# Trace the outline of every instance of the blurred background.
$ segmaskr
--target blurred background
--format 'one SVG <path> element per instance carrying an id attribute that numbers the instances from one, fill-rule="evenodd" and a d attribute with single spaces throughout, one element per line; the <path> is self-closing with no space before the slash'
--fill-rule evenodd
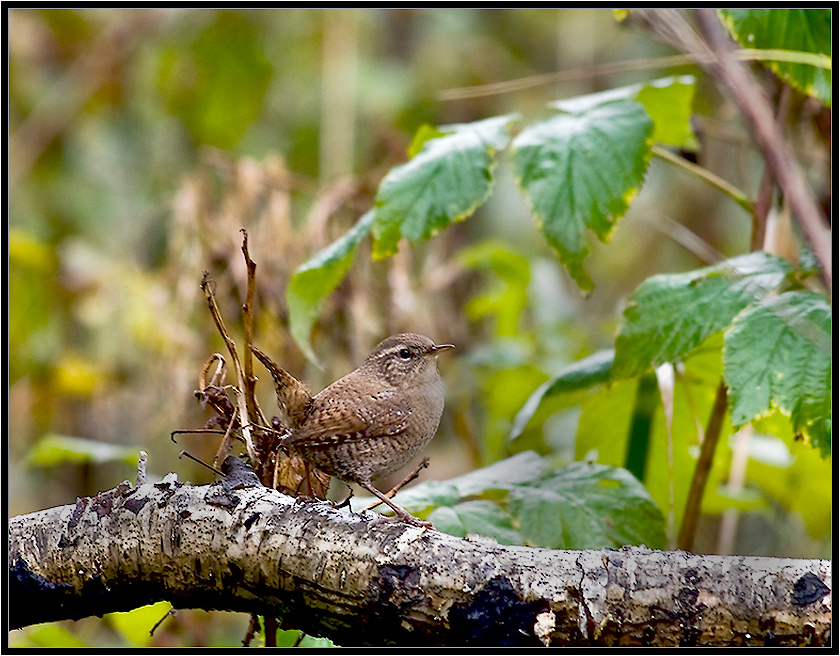
<path id="1" fill-rule="evenodd" d="M 308 363 L 288 333 L 284 290 L 293 269 L 347 230 L 372 204 L 378 183 L 390 168 L 405 161 L 414 131 L 421 126 L 471 121 L 514 111 L 537 116 L 554 100 L 697 69 L 658 68 L 657 59 L 674 54 L 638 27 L 617 22 L 608 9 L 300 9 L 228 10 L 154 9 L 9 9 L 9 423 L 7 508 L 10 516 L 68 503 L 135 477 L 138 451 L 148 451 L 151 478 L 175 471 L 183 482 L 209 483 L 213 474 L 177 457 L 182 448 L 210 462 L 219 441 L 195 434 L 170 441 L 171 430 L 202 427 L 209 415 L 193 398 L 204 361 L 223 348 L 199 287 L 204 270 L 216 281 L 218 301 L 231 333 L 240 345 L 245 278 L 240 228 L 248 229 L 251 257 L 257 262 L 257 346 L 317 391 L 357 365 L 383 336 L 408 329 L 459 347 L 439 363 L 448 389 L 447 409 L 423 478 L 443 480 L 511 455 L 507 434 L 516 413 L 533 390 L 564 365 L 612 345 L 626 297 L 647 276 L 706 264 L 672 237 L 667 221 L 676 220 L 726 257 L 750 250 L 750 219 L 734 202 L 671 165 L 653 160 L 643 190 L 606 245 L 593 245 L 587 266 L 597 287 L 584 299 L 545 243 L 503 163 L 491 198 L 475 215 L 422 245 L 375 264 L 364 244 L 347 278 L 327 301 L 312 337 L 322 368 Z M 773 489 L 759 511 L 746 515 L 731 547 L 737 553 L 814 557 L 830 554 L 830 467 L 814 451 L 792 444 L 762 465 L 784 469 L 786 481 L 824 481 L 806 503 Z M 699 76 L 695 123 L 703 166 L 753 195 L 762 171 L 734 110 Z M 238 644 L 248 619 L 235 614 L 211 625 L 205 613 L 182 613 L 152 644 Z M 20 641 L 78 640 L 91 644 L 135 644 L 116 620 L 66 623 L 14 633 Z M 803 125 L 793 125 L 819 184 L 827 170 L 825 113 L 795 98 Z M 579 408 L 557 414 L 522 445 L 571 461 Z M 475 94 L 477 86 L 557 72 L 572 72 L 563 80 Z M 718 519 L 710 517 L 697 549 L 715 551 Z M 263 409 L 274 407 L 269 377 L 261 374 L 259 394 Z M 612 71 L 609 63 L 652 59 L 637 71 Z"/>

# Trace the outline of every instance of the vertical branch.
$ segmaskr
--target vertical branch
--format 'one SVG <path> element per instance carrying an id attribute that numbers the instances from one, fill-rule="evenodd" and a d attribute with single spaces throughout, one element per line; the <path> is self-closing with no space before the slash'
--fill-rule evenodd
<path id="1" fill-rule="evenodd" d="M 722 380 L 718 387 L 712 411 L 705 432 L 700 452 L 693 476 L 677 542 L 678 549 L 691 551 L 694 541 L 701 508 L 702 497 L 711 468 L 716 447 L 718 443 L 727 407 L 727 388 Z"/>
<path id="2" fill-rule="evenodd" d="M 245 400 L 249 416 L 253 419 L 261 418 L 265 425 L 265 419 L 258 407 L 255 395 L 255 387 L 256 379 L 253 373 L 253 360 L 251 350 L 253 342 L 253 314 L 256 264 L 250 257 L 248 246 L 248 232 L 242 227 L 242 244 L 241 248 L 247 269 L 247 276 L 246 299 L 242 309 L 245 334 L 244 363 L 244 386 Z"/>
<path id="3" fill-rule="evenodd" d="M 772 167 L 766 163 L 753 209 L 753 229 L 751 239 L 751 251 L 761 250 L 764 246 L 767 226 L 767 218 L 772 202 L 775 183 Z M 781 130 L 788 110 L 790 96 L 790 87 L 785 83 L 781 90 L 777 111 L 777 121 Z"/>
<path id="4" fill-rule="evenodd" d="M 690 24 L 684 11 L 672 9 L 639 9 L 633 11 L 661 39 L 687 53 L 725 89 L 733 100 L 786 198 L 821 266 L 823 279 L 830 295 L 832 284 L 831 234 L 824 217 L 815 200 L 775 117 L 771 105 L 762 88 L 746 67 L 735 55 L 736 45 L 717 17 L 714 9 L 699 8 L 694 10 L 700 33 Z"/>
<path id="5" fill-rule="evenodd" d="M 217 304 L 215 300 L 215 286 L 206 271 L 201 283 L 201 288 L 205 295 L 211 315 L 230 354 L 240 385 L 237 396 L 237 404 L 239 411 L 243 435 L 248 455 L 252 462 L 256 462 L 256 454 L 254 450 L 249 419 L 250 415 L 245 404 L 244 396 L 241 392 L 244 388 L 244 375 L 242 365 L 233 340 L 227 331 Z"/>

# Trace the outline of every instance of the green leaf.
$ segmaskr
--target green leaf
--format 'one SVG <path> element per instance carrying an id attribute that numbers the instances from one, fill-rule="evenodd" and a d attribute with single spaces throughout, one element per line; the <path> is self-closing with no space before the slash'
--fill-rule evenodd
<path id="1" fill-rule="evenodd" d="M 458 536 L 475 533 L 492 537 L 504 544 L 526 544 L 550 548 L 597 548 L 627 544 L 646 544 L 654 549 L 664 546 L 664 521 L 658 508 L 644 488 L 628 471 L 619 468 L 578 463 L 551 470 L 547 460 L 530 450 L 448 481 L 423 483 L 397 494 L 395 501 L 414 514 L 431 520 L 439 530 Z M 352 508 L 364 507 L 370 500 L 353 498 Z"/>
<path id="2" fill-rule="evenodd" d="M 616 378 L 635 376 L 648 369 L 684 356 L 712 334 L 725 328 L 739 311 L 752 304 L 783 283 L 792 269 L 784 260 L 761 251 L 730 259 L 716 265 L 685 273 L 656 275 L 646 280 L 631 294 L 629 306 L 625 310 L 623 323 L 616 341 L 616 355 L 612 375 Z"/>
<path id="3" fill-rule="evenodd" d="M 318 253 L 296 269 L 291 278 L 287 290 L 287 303 L 289 310 L 290 331 L 296 342 L 310 361 L 317 362 L 317 358 L 311 348 L 310 339 L 311 330 L 324 300 L 343 279 L 352 262 L 357 246 L 365 235 L 370 231 L 375 216 L 372 209 L 361 217 L 353 227 L 342 237 Z"/>
<path id="4" fill-rule="evenodd" d="M 653 121 L 654 126 L 653 141 L 679 147 L 692 148 L 696 147 L 690 122 L 690 118 L 696 81 L 692 75 L 681 75 L 656 79 L 646 84 L 634 84 L 554 102 L 550 105 L 565 112 L 576 114 L 587 111 L 599 105 L 618 100 L 636 100 L 643 105 Z"/>
<path id="5" fill-rule="evenodd" d="M 642 484 L 624 469 L 602 465 L 577 462 L 552 471 L 535 485 L 518 486 L 510 492 L 509 510 L 527 545 L 556 549 L 596 549 L 621 546 L 627 544 L 646 545 L 652 548 L 665 548 L 664 517 Z"/>
<path id="6" fill-rule="evenodd" d="M 492 172 L 495 165 L 495 153 L 508 144 L 507 126 L 516 117 L 507 115 L 470 123 L 441 127 L 442 137 L 431 138 L 427 127 L 422 129 L 422 134 L 415 138 L 415 143 L 423 143 L 418 153 L 408 162 L 391 170 L 383 180 L 377 193 L 375 219 L 372 227 L 374 240 L 373 257 L 379 260 L 396 252 L 400 238 L 404 237 L 415 243 L 426 239 L 453 222 L 465 219 L 488 197 L 492 186 Z"/>
<path id="7" fill-rule="evenodd" d="M 603 242 L 607 239 L 617 219 L 625 213 L 631 199 L 641 186 L 650 156 L 652 121 L 642 105 L 632 100 L 620 100 L 553 117 L 525 128 L 513 141 L 513 167 L 517 183 L 527 198 L 539 228 L 579 286 L 586 291 L 594 286 L 582 264 L 588 250 L 585 240 L 585 231 L 590 228 Z"/>
<path id="8" fill-rule="evenodd" d="M 831 57 L 831 26 L 832 10 L 819 8 L 769 8 L 737 9 L 719 9 L 723 21 L 743 47 L 753 49 L 778 50 L 819 54 Z M 769 61 L 768 66 L 783 79 L 802 91 L 818 98 L 828 105 L 831 101 L 831 70 L 804 64 L 781 61 Z"/>
<path id="9" fill-rule="evenodd" d="M 556 395 L 589 388 L 593 386 L 607 381 L 612 367 L 615 351 L 610 349 L 600 351 L 566 367 L 557 375 L 544 383 L 534 391 L 516 415 L 508 440 L 513 440 L 522 433 L 531 419 L 538 410 L 545 400 Z"/>
<path id="10" fill-rule="evenodd" d="M 626 462 L 629 428 L 633 413 L 638 384 L 637 380 L 620 380 L 605 386 L 589 398 L 583 403 L 576 433 L 574 456 L 576 460 L 596 460 L 602 464 L 620 466 Z"/>
<path id="11" fill-rule="evenodd" d="M 493 538 L 501 544 L 514 545 L 520 545 L 524 543 L 522 537 L 512 524 L 510 515 L 498 504 L 488 500 L 471 500 L 460 503 L 453 507 L 440 507 L 431 512 L 427 518 L 442 532 L 460 537 L 464 537 L 469 534 L 477 534 Z"/>
<path id="12" fill-rule="evenodd" d="M 150 628 L 173 607 L 169 601 L 163 601 L 140 607 L 128 612 L 117 612 L 104 615 L 115 629 L 132 645 L 140 647 L 147 647 L 152 641 L 153 637 L 150 633 Z"/>
<path id="13" fill-rule="evenodd" d="M 30 466 L 39 466 L 43 467 L 59 465 L 68 463 L 85 464 L 100 464 L 110 462 L 123 462 L 129 465 L 136 465 L 139 455 L 138 447 L 116 445 L 89 439 L 55 434 L 47 434 L 35 443 L 27 455 L 27 461 Z"/>
<path id="14" fill-rule="evenodd" d="M 635 98 L 644 105 L 654 124 L 653 141 L 682 148 L 693 149 L 697 147 L 691 126 L 690 119 L 695 88 L 695 77 L 687 75 L 654 80 L 640 89 Z"/>
<path id="15" fill-rule="evenodd" d="M 811 443 L 827 456 L 831 450 L 831 310 L 823 295 L 808 291 L 794 291 L 781 294 L 738 315 L 730 328 L 724 333 L 724 377 L 729 388 L 729 400 L 734 424 L 739 427 L 777 408 L 791 419 L 794 431 L 808 436 Z"/>
<path id="16" fill-rule="evenodd" d="M 433 507 L 453 506 L 461 499 L 472 496 L 485 494 L 488 490 L 505 490 L 515 484 L 529 482 L 540 476 L 547 468 L 545 461 L 534 451 L 526 451 L 483 468 L 446 481 L 428 481 L 399 492 L 394 500 L 407 510 L 414 513 L 421 513 Z M 357 499 L 351 500 L 351 508 L 364 507 L 370 501 L 366 499 Z"/>
<path id="17" fill-rule="evenodd" d="M 66 627 L 58 623 L 48 623 L 25 627 L 21 630 L 9 632 L 9 647 L 13 649 L 30 647 L 49 648 L 59 651 L 65 651 L 71 648 L 90 649 L 90 645 L 80 639 Z"/>
<path id="18" fill-rule="evenodd" d="M 770 499 L 771 506 L 781 506 L 799 516 L 805 523 L 810 534 L 816 538 L 829 535 L 834 514 L 831 510 L 833 503 L 833 486 L 828 483 L 832 480 L 835 466 L 831 458 L 823 458 L 817 450 L 792 440 L 789 430 L 789 421 L 785 418 L 788 428 L 787 436 L 778 448 L 782 452 L 772 457 L 757 458 L 752 446 L 758 436 L 754 434 L 750 439 L 750 458 L 747 464 L 746 478 Z"/>
<path id="19" fill-rule="evenodd" d="M 417 130 L 408 149 L 409 158 L 415 157 L 420 151 L 425 143 L 430 140 L 444 136 L 446 133 L 433 126 L 426 124 L 424 124 Z"/>

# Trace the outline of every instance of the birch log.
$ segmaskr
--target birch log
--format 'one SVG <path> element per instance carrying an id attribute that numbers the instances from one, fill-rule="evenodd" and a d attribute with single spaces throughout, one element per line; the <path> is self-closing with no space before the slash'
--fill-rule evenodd
<path id="1" fill-rule="evenodd" d="M 485 538 L 460 538 L 395 522 L 385 522 L 371 511 L 360 515 L 319 502 L 301 502 L 260 485 L 249 469 L 200 487 L 179 483 L 173 473 L 160 482 L 132 486 L 129 482 L 76 503 L 9 519 L 10 624 L 13 629 L 35 623 L 128 610 L 164 599 L 177 608 L 225 609 L 281 618 L 283 625 L 330 638 L 340 645 L 525 645 L 661 645 L 825 645 L 829 638 L 831 614 L 830 561 L 698 555 L 630 547 L 613 550 L 566 551 L 504 546 Z"/>

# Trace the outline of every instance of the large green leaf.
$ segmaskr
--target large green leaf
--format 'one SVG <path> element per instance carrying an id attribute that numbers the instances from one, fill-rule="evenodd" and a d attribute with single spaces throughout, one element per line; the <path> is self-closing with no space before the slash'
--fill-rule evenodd
<path id="1" fill-rule="evenodd" d="M 831 57 L 831 8 L 730 8 L 719 10 L 723 20 L 743 47 L 753 49 L 800 52 Z M 831 73 L 829 60 L 829 68 L 820 67 L 786 61 L 768 61 L 767 65 L 782 78 L 805 93 L 815 96 L 828 105 L 831 101 Z"/>
<path id="2" fill-rule="evenodd" d="M 287 303 L 289 310 L 290 331 L 297 344 L 312 362 L 318 361 L 310 345 L 310 333 L 324 299 L 331 293 L 344 277 L 351 264 L 357 247 L 362 238 L 370 231 L 375 213 L 371 210 L 360 218 L 354 226 L 342 237 L 318 253 L 296 269 L 291 278 L 287 290 Z"/>
<path id="3" fill-rule="evenodd" d="M 524 544 L 522 536 L 514 527 L 510 516 L 502 506 L 492 501 L 479 499 L 465 501 L 456 505 L 437 508 L 428 515 L 428 519 L 442 532 L 461 537 L 471 534 L 478 534 L 493 538 L 501 544 L 516 545 Z"/>
<path id="4" fill-rule="evenodd" d="M 777 408 L 791 419 L 794 431 L 808 436 L 811 442 L 825 454 L 830 452 L 831 398 L 831 310 L 823 295 L 808 291 L 786 292 L 738 315 L 731 328 L 724 333 L 724 377 L 728 386 L 733 424 L 742 425 Z"/>
<path id="5" fill-rule="evenodd" d="M 653 141 L 673 146 L 691 148 L 696 147 L 690 120 L 696 81 L 692 75 L 682 75 L 655 79 L 645 84 L 634 84 L 553 102 L 552 106 L 562 111 L 574 114 L 583 112 L 600 105 L 618 100 L 638 100 L 644 107 L 654 123 Z"/>
<path id="6" fill-rule="evenodd" d="M 664 520 L 659 509 L 641 484 L 624 469 L 578 462 L 561 468 L 552 468 L 547 460 L 530 450 L 448 481 L 422 483 L 398 494 L 394 500 L 411 512 L 431 520 L 439 530 L 458 536 L 474 533 L 491 537 L 505 544 L 526 544 L 539 547 L 571 549 L 613 547 L 625 544 L 645 544 L 656 549 L 664 547 Z M 353 508 L 366 505 L 370 499 L 353 499 Z"/>
<path id="7" fill-rule="evenodd" d="M 527 451 L 447 481 L 430 481 L 416 485 L 397 494 L 395 500 L 402 506 L 413 513 L 424 513 L 430 508 L 454 505 L 463 498 L 480 495 L 493 490 L 505 490 L 514 485 L 531 481 L 541 476 L 548 467 L 547 463 L 534 451 Z M 354 498 L 351 502 L 351 508 L 364 507 L 369 500 Z"/>
<path id="8" fill-rule="evenodd" d="M 712 334 L 725 328 L 739 311 L 756 302 L 783 283 L 791 268 L 783 259 L 761 252 L 755 252 L 687 273 L 657 275 L 646 280 L 631 294 L 630 303 L 624 313 L 624 321 L 616 341 L 616 355 L 612 375 L 616 377 L 636 376 L 652 365 L 657 366 L 685 355 Z"/>
<path id="9" fill-rule="evenodd" d="M 378 260 L 394 253 L 401 237 L 417 242 L 428 238 L 453 222 L 465 219 L 487 198 L 492 187 L 492 176 L 496 152 L 506 147 L 509 139 L 507 126 L 515 117 L 510 115 L 490 118 L 472 123 L 440 127 L 439 132 L 423 130 L 419 151 L 406 163 L 391 170 L 381 183 L 377 195 L 373 233 L 374 241 L 373 256 Z M 419 146 L 417 140 L 411 150 Z"/>
<path id="10" fill-rule="evenodd" d="M 604 386 L 583 402 L 576 432 L 574 459 L 579 460 L 596 461 L 602 464 L 620 466 L 626 462 L 629 433 L 638 384 L 636 380 L 629 379 L 614 382 Z"/>
<path id="11" fill-rule="evenodd" d="M 614 351 L 610 349 L 598 352 L 566 367 L 558 374 L 544 383 L 534 391 L 516 415 L 509 437 L 511 441 L 519 436 L 545 400 L 556 395 L 588 388 L 606 382 L 609 377 L 614 358 Z"/>
<path id="12" fill-rule="evenodd" d="M 597 464 L 577 462 L 552 471 L 533 485 L 515 487 L 510 493 L 509 510 L 527 545 L 559 549 L 593 549 L 644 544 L 652 548 L 665 548 L 664 517 L 641 483 L 624 469 Z"/>
<path id="13" fill-rule="evenodd" d="M 513 164 L 516 180 L 529 202 L 537 224 L 581 289 L 592 289 L 593 283 L 582 265 L 588 250 L 585 239 L 587 229 L 592 230 L 602 241 L 607 239 L 617 219 L 623 215 L 640 186 L 649 160 L 653 125 L 650 117 L 641 104 L 632 100 L 619 100 L 593 106 L 581 105 L 581 110 L 558 115 L 525 128 L 514 140 Z"/>

